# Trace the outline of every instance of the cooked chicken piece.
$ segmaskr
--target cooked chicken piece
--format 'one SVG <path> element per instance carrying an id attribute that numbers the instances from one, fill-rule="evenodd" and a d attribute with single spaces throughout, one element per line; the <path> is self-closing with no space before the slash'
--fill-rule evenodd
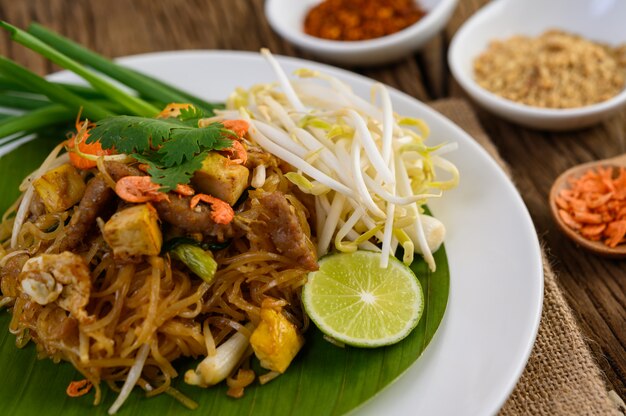
<path id="1" fill-rule="evenodd" d="M 112 249 L 115 257 L 121 259 L 143 255 L 154 256 L 159 254 L 162 246 L 162 234 L 158 222 L 159 218 L 155 209 L 151 204 L 147 204 L 135 205 L 115 213 L 103 227 L 103 237 Z"/>
<path id="2" fill-rule="evenodd" d="M 78 255 L 68 252 L 64 252 L 60 254 L 44 254 L 31 258 L 25 263 L 19 276 L 22 291 L 38 304 L 45 305 L 54 302 L 67 311 L 80 322 L 84 322 L 90 320 L 84 306 L 88 304 L 91 287 L 91 282 L 89 270 L 83 259 Z"/>
<path id="3" fill-rule="evenodd" d="M 68 209 L 80 201 L 85 191 L 85 185 L 81 176 L 75 168 L 71 165 L 66 163 L 47 172 L 33 182 L 33 186 L 36 192 L 40 197 L 48 212 L 60 212 Z"/>

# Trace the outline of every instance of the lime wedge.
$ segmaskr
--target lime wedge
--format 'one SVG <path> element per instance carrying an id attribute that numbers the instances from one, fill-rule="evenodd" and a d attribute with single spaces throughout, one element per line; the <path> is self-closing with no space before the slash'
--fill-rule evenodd
<path id="1" fill-rule="evenodd" d="M 423 311 L 424 300 L 421 285 L 411 269 L 395 258 L 391 258 L 386 269 L 379 268 L 380 253 L 365 251 L 358 251 L 351 253 L 331 254 L 320 259 L 318 271 L 309 273 L 307 282 L 303 290 L 303 303 L 308 316 L 324 334 L 348 345 L 362 347 L 376 347 L 393 344 L 406 337 L 417 324 Z"/>

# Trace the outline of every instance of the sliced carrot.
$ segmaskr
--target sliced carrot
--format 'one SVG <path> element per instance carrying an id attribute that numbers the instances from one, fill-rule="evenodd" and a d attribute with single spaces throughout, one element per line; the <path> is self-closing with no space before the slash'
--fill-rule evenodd
<path id="1" fill-rule="evenodd" d="M 210 204 L 211 208 L 211 218 L 218 224 L 228 224 L 233 220 L 235 215 L 232 207 L 224 201 L 218 198 L 205 194 L 198 194 L 191 198 L 190 206 L 193 210 L 201 201 Z"/>
<path id="2" fill-rule="evenodd" d="M 77 133 L 76 133 L 66 141 L 66 146 L 69 152 L 70 163 L 76 168 L 85 170 L 93 168 L 97 166 L 97 162 L 86 158 L 77 153 L 77 150 L 84 154 L 99 156 L 114 154 L 114 150 L 110 149 L 104 150 L 99 142 L 89 143 L 86 142 L 89 136 L 88 132 L 94 125 L 85 120 L 86 126 L 82 125 L 77 117 L 76 124 Z"/>
<path id="3" fill-rule="evenodd" d="M 88 393 L 91 389 L 93 385 L 88 379 L 82 379 L 84 380 L 74 381 L 70 382 L 66 390 L 66 394 L 70 397 L 79 397 L 84 395 Z"/>

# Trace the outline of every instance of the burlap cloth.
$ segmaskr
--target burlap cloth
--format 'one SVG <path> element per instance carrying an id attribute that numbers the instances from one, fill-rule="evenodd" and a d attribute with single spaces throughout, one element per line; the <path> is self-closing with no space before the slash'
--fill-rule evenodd
<path id="1" fill-rule="evenodd" d="M 557 283 L 557 278 L 543 255 L 544 281 L 544 296 L 542 317 L 536 341 L 526 367 L 516 387 L 500 412 L 501 416 L 520 415 L 621 415 L 615 404 L 609 397 L 599 368 L 595 362 L 571 311 Z M 497 150 L 480 125 L 472 109 L 465 101 L 457 99 L 435 101 L 431 106 L 459 125 L 490 153 L 510 177 L 510 171 L 506 164 L 500 157 Z"/>

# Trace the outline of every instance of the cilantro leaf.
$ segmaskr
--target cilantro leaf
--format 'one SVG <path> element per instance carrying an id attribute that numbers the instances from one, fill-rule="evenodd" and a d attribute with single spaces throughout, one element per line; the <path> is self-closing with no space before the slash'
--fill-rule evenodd
<path id="1" fill-rule="evenodd" d="M 202 111 L 191 106 L 181 110 L 179 117 L 162 119 L 131 116 L 118 116 L 106 118 L 97 122 L 95 127 L 90 130 L 87 143 L 99 142 L 104 149 L 114 148 L 118 152 L 127 154 L 141 162 L 149 165 L 148 173 L 152 176 L 153 182 L 164 186 L 161 190 L 166 191 L 175 188 L 177 184 L 187 184 L 195 171 L 202 167 L 202 162 L 209 151 L 226 149 L 232 146 L 232 139 L 237 137 L 235 133 L 227 129 L 220 123 L 213 123 L 203 127 L 198 127 L 198 122 L 204 115 Z"/>
<path id="2" fill-rule="evenodd" d="M 162 160 L 165 165 L 173 165 L 182 163 L 185 160 L 190 160 L 203 149 L 221 150 L 232 146 L 232 140 L 223 138 L 227 131 L 223 128 L 221 124 L 213 124 L 203 128 L 189 129 L 174 129 L 171 133 L 171 140 L 164 142 L 157 152 L 164 156 Z"/>
<path id="3" fill-rule="evenodd" d="M 89 133 L 87 143 L 92 143 L 98 141 L 104 149 L 110 149 L 114 147 L 118 151 L 124 153 L 142 153 L 158 147 L 164 142 L 170 140 L 174 131 L 179 130 L 198 131 L 197 124 L 195 127 L 186 124 L 177 118 L 160 119 L 131 116 L 116 116 L 103 119 L 97 122 L 95 127 Z"/>
<path id="4" fill-rule="evenodd" d="M 209 152 L 202 152 L 193 158 L 175 166 L 172 166 L 165 168 L 160 167 L 149 160 L 144 160 L 149 166 L 147 172 L 152 178 L 153 182 L 164 187 L 160 190 L 166 192 L 175 189 L 178 184 L 185 184 L 189 183 L 195 171 L 202 167 L 202 163 L 208 153 Z"/>
<path id="5" fill-rule="evenodd" d="M 180 109 L 180 114 L 177 118 L 181 121 L 185 122 L 192 121 L 196 121 L 206 116 L 205 115 L 204 112 L 199 108 L 192 106 Z"/>

